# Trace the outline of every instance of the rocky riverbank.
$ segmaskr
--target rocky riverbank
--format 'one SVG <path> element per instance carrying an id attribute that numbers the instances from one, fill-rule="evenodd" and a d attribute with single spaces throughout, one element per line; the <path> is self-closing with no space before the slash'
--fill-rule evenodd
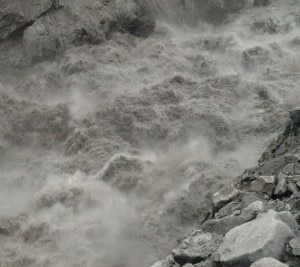
<path id="1" fill-rule="evenodd" d="M 300 135 L 299 128 L 300 108 L 290 112 L 290 120 L 284 132 L 277 137 L 270 145 L 261 158 L 257 166 L 246 171 L 238 177 L 236 182 L 226 185 L 213 195 L 214 206 L 211 218 L 204 222 L 197 231 L 179 241 L 179 245 L 166 260 L 154 264 L 155 267 L 184 266 L 210 267 L 217 266 L 244 267 L 287 266 L 295 267 L 300 265 L 299 251 L 300 245 L 299 220 L 300 222 L 299 203 L 300 196 L 299 187 L 300 161 L 299 157 L 300 147 Z"/>

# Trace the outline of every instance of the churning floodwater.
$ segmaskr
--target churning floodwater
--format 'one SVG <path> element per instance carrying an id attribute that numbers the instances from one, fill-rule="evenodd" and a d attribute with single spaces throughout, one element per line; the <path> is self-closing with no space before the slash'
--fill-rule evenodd
<path id="1" fill-rule="evenodd" d="M 146 40 L 126 33 L 113 33 L 109 41 L 99 45 L 87 45 L 71 48 L 51 62 L 43 62 L 26 69 L 0 69 L 0 266 L 10 267 L 27 266 L 76 267 L 145 267 L 164 256 L 175 246 L 177 238 L 190 232 L 210 216 L 212 194 L 223 185 L 257 162 L 258 158 L 269 142 L 286 123 L 289 109 L 299 105 L 300 87 L 300 7 L 299 1 L 274 1 L 267 7 L 248 7 L 236 14 L 231 14 L 224 23 L 213 24 L 201 21 L 196 25 L 187 14 L 175 21 L 171 5 L 163 5 L 154 33 Z M 169 14 L 169 20 L 161 19 Z"/>

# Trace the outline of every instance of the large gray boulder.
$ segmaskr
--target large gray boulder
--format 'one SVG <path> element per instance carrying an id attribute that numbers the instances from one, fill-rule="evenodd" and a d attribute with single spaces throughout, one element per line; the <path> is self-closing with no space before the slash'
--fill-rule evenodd
<path id="1" fill-rule="evenodd" d="M 19 28 L 33 21 L 42 14 L 47 11 L 51 8 L 53 4 L 53 0 L 0 0 L 0 40 L 6 38 L 13 32 Z"/>
<path id="2" fill-rule="evenodd" d="M 288 267 L 288 265 L 284 264 L 277 260 L 273 258 L 269 257 L 264 257 L 266 258 L 263 258 L 259 260 L 252 264 L 251 265 L 250 267 Z"/>
<path id="3" fill-rule="evenodd" d="M 260 215 L 254 220 L 234 228 L 225 235 L 224 243 L 219 247 L 220 259 L 221 263 L 225 266 L 238 267 L 248 266 L 257 260 L 264 257 L 273 257 L 279 259 L 281 256 L 288 240 L 294 237 L 293 231 L 281 220 L 277 212 L 270 210 L 266 213 Z"/>

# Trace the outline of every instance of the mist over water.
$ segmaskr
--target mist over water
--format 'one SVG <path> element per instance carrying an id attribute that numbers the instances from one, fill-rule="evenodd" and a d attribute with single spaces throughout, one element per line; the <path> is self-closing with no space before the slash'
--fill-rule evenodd
<path id="1" fill-rule="evenodd" d="M 181 16 L 176 16 L 177 6 L 162 4 L 156 8 L 157 26 L 154 32 L 147 40 L 123 33 L 114 33 L 109 41 L 101 45 L 87 45 L 71 48 L 51 62 L 43 62 L 26 69 L 0 69 L 0 266 L 111 267 L 134 267 L 147 266 L 169 253 L 179 236 L 189 233 L 208 217 L 211 209 L 210 197 L 221 186 L 255 164 L 268 143 L 287 122 L 288 110 L 299 105 L 300 71 L 300 6 L 298 1 L 273 1 L 268 7 L 246 7 L 238 13 L 231 14 L 223 23 L 214 24 L 200 20 L 198 24 L 186 21 L 189 9 Z"/>

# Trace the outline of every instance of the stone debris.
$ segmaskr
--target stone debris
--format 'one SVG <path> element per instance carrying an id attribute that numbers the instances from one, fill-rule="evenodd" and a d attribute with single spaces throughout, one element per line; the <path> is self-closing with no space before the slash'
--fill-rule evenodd
<path id="1" fill-rule="evenodd" d="M 286 175 L 285 175 L 281 172 L 280 172 L 277 177 L 277 183 L 274 193 L 276 196 L 280 196 L 284 195 L 287 191 L 288 188 L 287 187 Z"/>
<path id="2" fill-rule="evenodd" d="M 0 3 L 0 39 L 5 39 L 11 34 L 19 28 L 24 26 L 28 23 L 30 23 L 36 19 L 45 12 L 49 11 L 53 4 L 53 0 L 42 0 L 38 1 L 32 0 L 21 1 L 11 0 L 2 0 Z"/>
<path id="3" fill-rule="evenodd" d="M 276 181 L 276 180 L 275 176 L 259 176 L 256 180 L 251 183 L 251 190 L 258 192 L 265 193 L 269 196 L 272 196 L 274 192 Z"/>
<path id="4" fill-rule="evenodd" d="M 296 184 L 292 182 L 288 182 L 287 185 L 287 189 L 290 193 L 294 194 L 298 193 L 299 190 Z"/>
<path id="5" fill-rule="evenodd" d="M 229 184 L 222 187 L 221 190 L 220 190 L 213 195 L 213 202 L 215 209 L 219 209 L 220 208 L 238 196 L 241 192 L 240 190 L 236 189 L 234 185 L 233 184 Z"/>
<path id="6" fill-rule="evenodd" d="M 201 227 L 202 230 L 218 234 L 223 234 L 223 235 L 233 228 L 240 225 L 252 220 L 256 217 L 257 213 L 258 212 L 251 210 L 253 209 L 247 209 L 249 210 L 244 210 L 239 214 L 240 213 L 235 213 L 231 215 L 218 219 L 212 219 L 205 222 Z"/>
<path id="7" fill-rule="evenodd" d="M 205 233 L 201 231 L 196 231 L 191 236 L 186 239 L 184 239 L 178 247 L 171 252 L 175 261 L 181 265 L 188 264 L 186 263 L 194 264 L 198 263 L 208 258 L 212 255 L 214 251 L 216 251 L 222 241 L 222 237 L 214 234 L 209 233 Z"/>
<path id="8" fill-rule="evenodd" d="M 288 265 L 284 264 L 277 260 L 273 258 L 269 257 L 264 257 L 266 258 L 263 258 L 259 260 L 252 264 L 251 265 L 250 267 L 288 267 Z"/>
<path id="9" fill-rule="evenodd" d="M 295 237 L 297 238 L 292 238 L 294 239 L 290 240 L 289 245 L 290 246 L 292 250 L 292 254 L 295 256 L 300 256 L 300 237 Z"/>
<path id="10" fill-rule="evenodd" d="M 260 213 L 258 212 L 263 212 L 264 210 L 264 203 L 261 201 L 254 201 L 245 208 L 245 211 L 251 211 L 256 212 Z"/>
<path id="11" fill-rule="evenodd" d="M 295 233 L 295 229 L 296 231 L 299 227 L 299 224 L 297 222 L 295 218 L 295 216 L 294 216 L 288 211 L 280 211 L 282 212 L 278 212 L 278 214 L 282 221 L 288 225 Z"/>
<path id="12" fill-rule="evenodd" d="M 291 229 L 281 220 L 277 212 L 270 210 L 266 213 L 260 215 L 254 220 L 236 227 L 226 233 L 224 242 L 219 249 L 221 263 L 225 266 L 237 267 L 252 263 L 263 257 L 272 257 L 279 259 L 282 257 L 285 245 L 289 240 L 295 236 Z"/>

